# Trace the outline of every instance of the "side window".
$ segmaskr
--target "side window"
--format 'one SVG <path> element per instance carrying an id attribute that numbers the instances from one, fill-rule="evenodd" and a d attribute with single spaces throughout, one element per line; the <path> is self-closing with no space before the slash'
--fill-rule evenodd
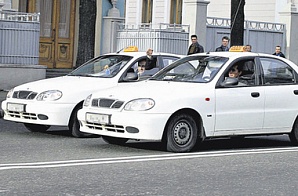
<path id="1" fill-rule="evenodd" d="M 142 17 L 142 23 L 151 23 L 152 21 L 152 14 L 153 0 L 143 0 L 143 4 Z"/>
<path id="2" fill-rule="evenodd" d="M 179 59 L 180 58 L 174 57 L 165 56 L 161 58 L 163 58 L 163 63 L 164 67 L 168 66 L 170 64 Z"/>
<path id="3" fill-rule="evenodd" d="M 230 77 L 231 78 L 238 78 L 238 84 L 232 85 L 235 86 L 242 86 L 240 87 L 247 86 L 255 86 L 257 83 L 257 81 L 255 67 L 255 63 L 253 59 L 244 59 L 246 60 L 242 60 L 235 62 L 230 66 L 228 68 L 225 72 L 224 75 L 224 80 L 228 81 Z"/>
<path id="4" fill-rule="evenodd" d="M 287 64 L 281 61 L 276 59 L 262 58 L 260 60 L 261 62 L 264 75 L 264 82 L 265 86 L 267 83 L 268 85 L 273 84 L 288 84 L 295 83 L 294 70 Z"/>
<path id="5" fill-rule="evenodd" d="M 171 4 L 170 17 L 170 24 L 181 24 L 182 20 L 182 0 L 171 0 Z"/>
<path id="6" fill-rule="evenodd" d="M 254 60 L 246 60 L 241 63 L 242 67 L 242 74 L 241 72 L 240 80 L 245 81 L 243 82 L 247 84 L 247 85 L 252 86 L 256 84 L 256 80 L 255 65 Z"/>

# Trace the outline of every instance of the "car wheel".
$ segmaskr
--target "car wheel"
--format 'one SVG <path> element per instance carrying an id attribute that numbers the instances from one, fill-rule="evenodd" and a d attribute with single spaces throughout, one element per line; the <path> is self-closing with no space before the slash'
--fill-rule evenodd
<path id="1" fill-rule="evenodd" d="M 123 138 L 119 138 L 106 136 L 102 136 L 102 139 L 106 142 L 110 144 L 122 145 L 126 143 L 128 140 L 129 139 Z"/>
<path id="2" fill-rule="evenodd" d="M 93 134 L 85 133 L 80 131 L 80 126 L 79 122 L 77 118 L 77 114 L 78 110 L 82 108 L 82 106 L 78 106 L 80 107 L 76 107 L 73 112 L 71 116 L 70 122 L 69 123 L 69 127 L 68 125 L 70 132 L 71 130 L 72 136 L 73 136 L 77 138 L 85 138 L 93 136 Z"/>
<path id="3" fill-rule="evenodd" d="M 294 145 L 298 145 L 298 120 L 296 120 L 293 126 L 291 133 L 289 135 L 291 141 Z"/>
<path id="4" fill-rule="evenodd" d="M 24 125 L 29 131 L 34 132 L 43 132 L 47 131 L 50 127 L 50 125 L 42 125 L 38 124 L 24 123 Z"/>
<path id="5" fill-rule="evenodd" d="M 169 122 L 166 128 L 167 138 L 166 142 L 167 151 L 176 152 L 188 152 L 192 150 L 195 146 L 197 142 L 198 138 L 198 129 L 197 125 L 195 121 L 190 115 L 184 114 L 181 114 L 174 116 Z"/>

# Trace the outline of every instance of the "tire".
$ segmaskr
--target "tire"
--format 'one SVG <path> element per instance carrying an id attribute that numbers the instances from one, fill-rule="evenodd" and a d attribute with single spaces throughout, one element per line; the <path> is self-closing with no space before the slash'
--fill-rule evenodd
<path id="1" fill-rule="evenodd" d="M 170 119 L 170 120 L 166 128 L 166 145 L 167 151 L 174 152 L 188 152 L 192 150 L 196 145 L 198 141 L 198 127 L 193 117 L 187 114 L 179 114 Z"/>
<path id="2" fill-rule="evenodd" d="M 296 120 L 293 126 L 291 133 L 289 135 L 290 140 L 294 145 L 298 145 L 298 120 Z"/>
<path id="3" fill-rule="evenodd" d="M 50 127 L 50 125 L 42 125 L 38 124 L 24 123 L 24 125 L 29 131 L 34 132 L 43 132 L 47 131 Z"/>
<path id="4" fill-rule="evenodd" d="M 106 136 L 102 136 L 102 138 L 105 142 L 110 144 L 121 145 L 125 144 L 128 140 L 129 139 L 123 138 L 119 138 Z"/>
<path id="5" fill-rule="evenodd" d="M 87 138 L 93 136 L 93 134 L 85 133 L 80 131 L 80 126 L 79 122 L 77 118 L 77 114 L 78 110 L 82 108 L 82 106 L 77 106 L 74 110 L 71 116 L 70 121 L 68 126 L 70 131 L 71 131 L 72 136 L 78 138 Z"/>

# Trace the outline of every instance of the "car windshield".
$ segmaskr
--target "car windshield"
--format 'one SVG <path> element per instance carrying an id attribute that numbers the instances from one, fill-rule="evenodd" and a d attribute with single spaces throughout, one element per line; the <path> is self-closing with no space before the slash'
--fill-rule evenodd
<path id="1" fill-rule="evenodd" d="M 125 66 L 127 62 L 133 58 L 133 57 L 129 56 L 119 55 L 105 55 L 107 56 L 102 56 L 91 60 L 81 66 L 67 75 L 71 76 L 75 76 L 96 77 L 100 77 L 109 78 L 113 77 L 118 74 L 121 69 Z"/>
<path id="2" fill-rule="evenodd" d="M 176 81 L 185 82 L 193 82 L 206 83 L 212 80 L 219 70 L 228 60 L 228 58 L 216 56 L 189 56 L 175 62 L 164 69 L 153 77 L 152 80 Z"/>

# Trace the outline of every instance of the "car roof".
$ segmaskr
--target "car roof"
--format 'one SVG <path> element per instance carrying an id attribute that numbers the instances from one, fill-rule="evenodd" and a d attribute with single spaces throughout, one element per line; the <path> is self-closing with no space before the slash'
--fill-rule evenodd
<path id="1" fill-rule="evenodd" d="M 246 57 L 255 56 L 263 56 L 274 57 L 274 55 L 270 54 L 261 53 L 247 52 L 209 52 L 205 53 L 198 53 L 190 55 L 192 56 L 206 56 L 204 55 L 213 56 L 220 56 L 229 58 L 233 57 L 237 58 L 238 57 L 243 57 L 248 56 Z"/>
<path id="2" fill-rule="evenodd" d="M 132 52 L 124 52 L 122 51 L 118 53 L 113 53 L 103 54 L 106 55 L 124 55 L 136 57 L 141 57 L 146 55 L 146 51 Z M 153 54 L 153 56 L 156 55 L 173 56 L 180 57 L 180 58 L 186 56 L 184 55 L 175 54 L 171 53 L 157 52 L 153 52 L 152 56 Z"/>

